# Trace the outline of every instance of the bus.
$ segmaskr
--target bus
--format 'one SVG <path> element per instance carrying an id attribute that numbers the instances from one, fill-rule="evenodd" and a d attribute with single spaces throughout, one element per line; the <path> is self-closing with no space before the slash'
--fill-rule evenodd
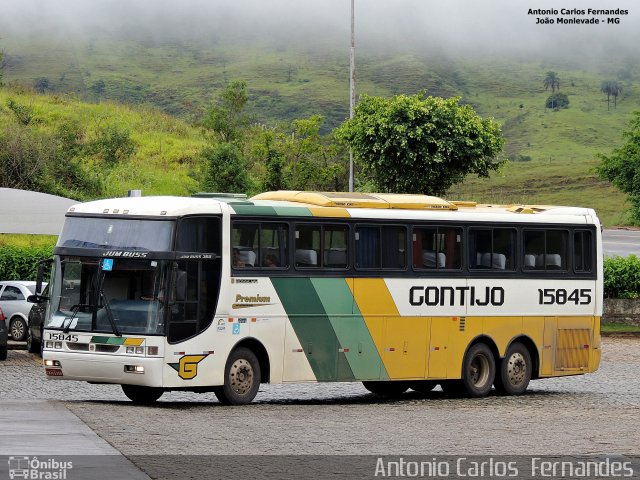
<path id="1" fill-rule="evenodd" d="M 251 403 L 262 383 L 361 382 L 367 390 L 382 396 L 397 396 L 410 389 L 424 393 L 439 385 L 447 395 L 484 397 L 493 389 L 501 395 L 523 395 L 531 380 L 596 372 L 601 358 L 600 319 L 602 312 L 603 273 L 601 227 L 595 212 L 588 208 L 535 205 L 486 205 L 421 195 L 285 191 L 275 191 L 248 197 L 234 194 L 199 194 L 192 197 L 148 197 L 105 199 L 69 207 L 52 259 L 50 284 L 46 296 L 34 299 L 46 303 L 42 364 L 49 379 L 119 384 L 128 398 L 137 403 L 153 403 L 166 391 L 213 392 L 224 405 Z"/>

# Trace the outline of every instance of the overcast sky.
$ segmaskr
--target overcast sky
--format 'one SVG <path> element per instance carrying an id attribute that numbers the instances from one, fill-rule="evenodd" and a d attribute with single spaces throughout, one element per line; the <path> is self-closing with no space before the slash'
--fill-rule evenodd
<path id="1" fill-rule="evenodd" d="M 640 4 L 635 0 L 564 0 L 560 3 L 556 0 L 356 0 L 356 35 L 358 47 L 365 49 L 391 48 L 395 50 L 445 50 L 497 54 L 511 52 L 518 54 L 537 52 L 590 55 L 613 52 L 624 54 L 627 50 L 637 54 L 640 38 Z M 232 41 L 245 37 L 299 44 L 306 41 L 311 45 L 328 41 L 349 42 L 349 24 L 350 0 L 0 0 L 0 45 L 11 38 L 38 35 L 72 37 L 77 34 L 119 36 L 129 35 L 150 36 L 159 40 L 176 38 L 186 40 L 218 38 Z M 565 8 L 620 8 L 629 10 L 629 15 L 622 16 L 620 25 L 535 25 L 535 16 L 527 14 L 528 9 Z"/>

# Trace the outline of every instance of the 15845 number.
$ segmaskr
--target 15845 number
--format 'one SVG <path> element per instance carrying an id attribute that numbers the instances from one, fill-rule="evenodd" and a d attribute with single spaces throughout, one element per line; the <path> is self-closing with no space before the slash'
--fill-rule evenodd
<path id="1" fill-rule="evenodd" d="M 572 303 L 576 305 L 586 305 L 591 303 L 592 300 L 591 289 L 576 289 L 572 291 L 568 291 L 565 289 L 538 289 L 539 297 L 539 304 L 546 305 L 564 305 L 568 303 Z"/>

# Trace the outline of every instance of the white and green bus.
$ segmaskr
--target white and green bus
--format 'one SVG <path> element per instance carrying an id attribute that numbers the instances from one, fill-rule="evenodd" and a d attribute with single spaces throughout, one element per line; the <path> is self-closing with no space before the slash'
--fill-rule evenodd
<path id="1" fill-rule="evenodd" d="M 265 193 L 249 199 L 233 195 L 121 198 L 89 202 L 71 207 L 55 248 L 45 316 L 43 358 L 46 375 L 52 379 L 118 384 L 133 402 L 152 403 L 168 390 L 213 391 L 223 404 L 251 403 L 262 383 L 282 383 L 358 381 L 375 394 L 398 395 L 410 388 L 425 393 L 439 384 L 446 393 L 482 397 L 494 387 L 501 394 L 513 395 L 525 393 L 531 379 L 595 372 L 600 363 L 600 320 L 602 309 L 602 251 L 600 222 L 591 208 L 481 205 L 416 195 L 278 191 Z"/>

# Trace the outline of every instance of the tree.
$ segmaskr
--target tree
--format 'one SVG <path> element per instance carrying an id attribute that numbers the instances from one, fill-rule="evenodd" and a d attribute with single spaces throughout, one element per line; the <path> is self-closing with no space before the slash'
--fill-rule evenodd
<path id="1" fill-rule="evenodd" d="M 249 123 L 249 118 L 244 112 L 248 97 L 246 82 L 240 81 L 233 81 L 221 92 L 216 103 L 212 104 L 205 113 L 205 117 L 202 123 L 204 127 L 218 135 L 223 143 L 236 143 L 240 141 L 242 136 L 242 131 Z"/>
<path id="2" fill-rule="evenodd" d="M 545 78 L 543 83 L 546 90 L 551 89 L 552 91 L 552 96 L 548 98 L 553 98 L 555 93 L 556 89 L 560 90 L 560 81 L 557 73 L 552 71 L 548 71 Z M 556 108 L 552 101 L 552 106 L 549 108 Z"/>
<path id="3" fill-rule="evenodd" d="M 638 173 L 640 170 L 640 112 L 635 112 L 628 129 L 624 131 L 622 136 L 627 142 L 620 147 L 613 150 L 611 154 L 607 155 L 599 154 L 601 161 L 596 170 L 599 176 L 610 181 L 618 188 L 622 191 L 628 194 L 631 204 L 631 212 L 632 218 L 636 223 L 640 223 L 640 181 Z"/>
<path id="4" fill-rule="evenodd" d="M 229 143 L 222 143 L 214 146 L 207 147 L 203 150 L 202 155 L 205 161 L 206 169 L 203 186 L 206 191 L 215 192 L 247 193 L 250 189 L 250 182 L 245 160 L 237 146 Z"/>
<path id="5" fill-rule="evenodd" d="M 601 87 L 601 91 L 607 95 L 608 111 L 610 110 L 610 97 L 613 96 L 614 98 L 614 109 L 617 109 L 617 99 L 618 95 L 622 92 L 622 86 L 616 81 L 609 80 L 602 82 Z"/>
<path id="6" fill-rule="evenodd" d="M 459 105 L 459 98 L 444 99 L 435 97 L 424 97 L 423 92 L 412 96 L 401 95 L 388 99 L 379 97 L 363 96 L 355 110 L 354 118 L 346 121 L 337 129 L 336 136 L 352 148 L 355 159 L 373 182 L 376 188 L 384 192 L 417 193 L 442 196 L 453 185 L 462 181 L 469 173 L 488 178 L 490 170 L 496 170 L 503 162 L 496 158 L 504 146 L 499 125 L 491 119 L 481 119 L 469 105 Z"/>

